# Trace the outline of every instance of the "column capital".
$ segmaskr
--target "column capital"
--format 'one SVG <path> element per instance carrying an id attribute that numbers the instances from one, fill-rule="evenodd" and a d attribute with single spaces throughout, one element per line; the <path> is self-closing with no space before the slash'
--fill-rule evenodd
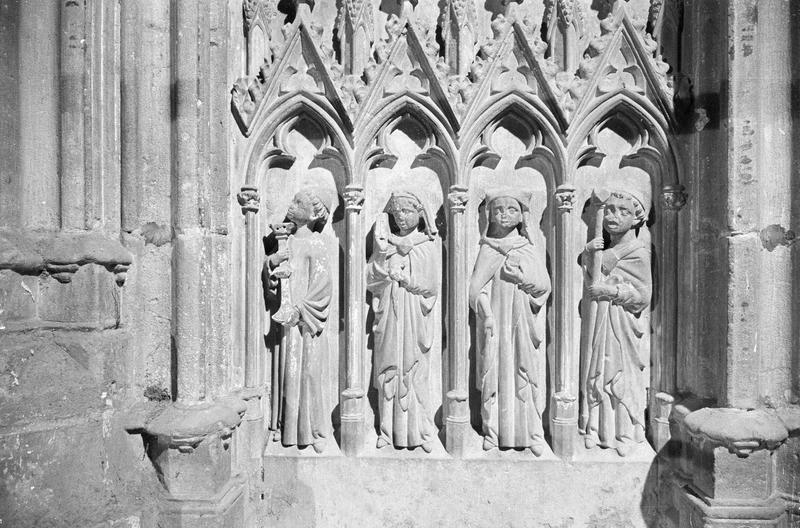
<path id="1" fill-rule="evenodd" d="M 662 190 L 662 203 L 666 210 L 679 211 L 686 203 L 687 199 L 687 195 L 682 185 L 667 185 Z"/>
<path id="2" fill-rule="evenodd" d="M 469 198 L 468 194 L 468 190 L 466 186 L 452 185 L 450 188 L 448 196 L 448 200 L 451 212 L 456 213 L 463 213 Z"/>
<path id="3" fill-rule="evenodd" d="M 571 212 L 575 204 L 576 194 L 576 190 L 574 186 L 570 184 L 561 184 L 556 190 L 554 195 L 555 197 L 557 209 L 561 212 Z"/>
<path id="4" fill-rule="evenodd" d="M 251 186 L 243 186 L 237 196 L 237 200 L 242 209 L 242 214 L 246 214 L 247 212 L 251 212 L 255 213 L 258 212 L 260 205 L 260 195 L 257 187 Z"/>
<path id="5" fill-rule="evenodd" d="M 363 186 L 356 184 L 350 184 L 345 187 L 343 194 L 346 210 L 351 211 L 360 212 L 363 206 L 365 195 Z"/>

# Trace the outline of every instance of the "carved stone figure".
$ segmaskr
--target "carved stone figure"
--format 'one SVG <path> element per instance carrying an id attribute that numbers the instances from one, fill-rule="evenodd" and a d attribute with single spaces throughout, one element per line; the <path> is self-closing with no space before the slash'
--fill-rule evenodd
<path id="1" fill-rule="evenodd" d="M 477 320 L 477 385 L 481 392 L 481 408 L 483 448 L 489 450 L 497 447 L 528 448 L 538 457 L 545 446 L 542 416 L 546 401 L 544 336 L 537 332 L 537 320 L 550 292 L 550 280 L 544 263 L 530 238 L 527 224 L 531 194 L 517 189 L 500 189 L 488 192 L 486 198 L 487 232 L 480 242 L 480 248 L 470 282 L 469 299 Z"/>
<path id="2" fill-rule="evenodd" d="M 326 442 L 331 436 L 331 422 L 323 394 L 323 385 L 330 376 L 327 370 L 329 347 L 325 334 L 332 294 L 332 281 L 327 244 L 321 231 L 331 211 L 332 197 L 323 191 L 304 189 L 296 194 L 288 209 L 286 217 L 289 223 L 273 227 L 279 235 L 281 230 L 289 231 L 288 237 L 268 259 L 269 285 L 273 299 L 281 299 L 272 318 L 282 325 L 281 332 L 280 358 L 276 382 L 278 388 L 281 440 L 284 446 L 303 446 L 312 445 L 317 452 L 322 452 Z"/>
<path id="3" fill-rule="evenodd" d="M 581 423 L 586 448 L 598 446 L 615 448 L 624 457 L 635 444 L 644 441 L 644 414 L 646 405 L 647 369 L 649 362 L 649 348 L 644 336 L 648 330 L 644 313 L 650 304 L 652 287 L 650 246 L 645 237 L 636 234 L 647 218 L 650 201 L 647 191 L 614 189 L 598 210 L 594 237 L 586 246 L 582 259 L 585 276 L 584 301 L 585 306 L 582 342 L 582 378 Z M 602 230 L 608 235 L 609 243 L 605 247 Z"/>
<path id="4" fill-rule="evenodd" d="M 436 433 L 432 418 L 429 354 L 435 334 L 434 329 L 435 319 L 433 311 L 437 301 L 441 271 L 441 248 L 432 213 L 414 192 L 393 192 L 386 210 L 379 218 L 374 229 L 374 249 L 367 268 L 367 288 L 373 294 L 374 326 L 374 384 L 378 392 L 380 427 L 377 448 L 392 444 L 397 447 L 411 447 L 420 446 L 429 453 Z"/>

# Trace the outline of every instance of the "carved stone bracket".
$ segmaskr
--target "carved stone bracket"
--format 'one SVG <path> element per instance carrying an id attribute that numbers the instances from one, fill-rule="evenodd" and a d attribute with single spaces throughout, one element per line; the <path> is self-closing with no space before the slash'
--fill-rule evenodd
<path id="1" fill-rule="evenodd" d="M 682 185 L 676 185 L 674 186 L 665 186 L 662 191 L 662 203 L 667 210 L 680 211 L 686 203 L 687 199 L 687 195 Z"/>
<path id="2" fill-rule="evenodd" d="M 362 209 L 365 197 L 364 190 L 362 186 L 355 184 L 346 185 L 343 195 L 345 203 L 345 209 L 349 211 L 352 210 L 358 213 Z"/>
<path id="3" fill-rule="evenodd" d="M 743 458 L 760 449 L 774 450 L 787 439 L 789 433 L 785 424 L 776 414 L 765 410 L 747 410 L 731 408 L 703 408 L 686 415 L 683 424 L 686 433 L 703 447 L 725 447 L 732 453 Z"/>
<path id="4" fill-rule="evenodd" d="M 568 184 L 563 184 L 556 189 L 555 193 L 556 207 L 561 212 L 570 212 L 574 208 L 576 196 L 575 187 Z"/>
<path id="5" fill-rule="evenodd" d="M 242 209 L 242 214 L 246 214 L 247 212 L 251 212 L 255 213 L 258 212 L 260 205 L 260 195 L 257 187 L 249 186 L 243 186 L 237 196 L 237 200 Z"/>
<path id="6" fill-rule="evenodd" d="M 456 213 L 464 213 L 468 199 L 468 189 L 464 186 L 454 185 L 450 187 L 450 191 L 448 195 L 448 200 L 451 212 Z"/>

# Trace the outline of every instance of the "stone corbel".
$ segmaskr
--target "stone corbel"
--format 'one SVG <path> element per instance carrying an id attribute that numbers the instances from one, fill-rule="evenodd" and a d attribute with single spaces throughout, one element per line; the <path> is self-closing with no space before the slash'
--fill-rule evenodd
<path id="1" fill-rule="evenodd" d="M 234 462 L 230 447 L 232 436 L 241 423 L 247 407 L 244 401 L 235 397 L 227 397 L 214 402 L 192 403 L 187 404 L 174 402 L 138 424 L 132 423 L 126 427 L 129 433 L 142 435 L 150 459 L 165 490 L 160 509 L 161 520 L 167 525 L 191 525 L 192 518 L 199 516 L 216 525 L 228 525 L 229 519 L 236 516 L 243 490 L 243 480 L 240 475 L 233 475 Z"/>
<path id="2" fill-rule="evenodd" d="M 788 437 L 789 433 L 784 422 L 776 413 L 765 410 L 747 410 L 731 408 L 702 408 L 687 415 L 683 422 L 683 428 L 688 436 L 705 451 L 721 446 L 741 458 L 746 458 L 756 451 L 761 450 L 775 451 Z"/>

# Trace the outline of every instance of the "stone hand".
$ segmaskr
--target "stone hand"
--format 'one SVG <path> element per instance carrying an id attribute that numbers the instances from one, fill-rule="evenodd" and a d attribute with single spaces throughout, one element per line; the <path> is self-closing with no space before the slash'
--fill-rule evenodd
<path id="1" fill-rule="evenodd" d="M 524 276 L 521 268 L 518 262 L 507 262 L 505 268 L 505 272 L 508 277 L 513 283 L 521 285 L 524 281 Z"/>
<path id="2" fill-rule="evenodd" d="M 538 297 L 546 293 L 548 288 L 544 287 L 539 287 L 535 284 L 531 283 L 529 284 L 521 284 L 520 287 L 525 293 L 534 297 Z"/>
<path id="3" fill-rule="evenodd" d="M 604 249 L 604 242 L 602 237 L 598 237 L 591 240 L 586 244 L 585 249 L 586 252 L 595 252 Z"/>
<path id="4" fill-rule="evenodd" d="M 300 312 L 296 307 L 292 307 L 292 309 L 286 324 L 289 326 L 297 326 L 301 320 L 300 316 Z"/>
<path id="5" fill-rule="evenodd" d="M 607 298 L 616 298 L 617 288 L 618 287 L 614 286 L 605 284 L 595 284 L 590 286 L 589 286 L 587 290 L 590 298 L 594 299 Z"/>
<path id="6" fill-rule="evenodd" d="M 493 337 L 494 335 L 495 324 L 495 320 L 493 316 L 487 316 L 484 320 L 484 328 L 485 332 L 488 337 Z"/>
<path id="7" fill-rule="evenodd" d="M 278 266 L 283 262 L 289 260 L 291 257 L 291 252 L 289 248 L 285 248 L 278 251 L 269 257 L 270 264 L 273 268 Z"/>

